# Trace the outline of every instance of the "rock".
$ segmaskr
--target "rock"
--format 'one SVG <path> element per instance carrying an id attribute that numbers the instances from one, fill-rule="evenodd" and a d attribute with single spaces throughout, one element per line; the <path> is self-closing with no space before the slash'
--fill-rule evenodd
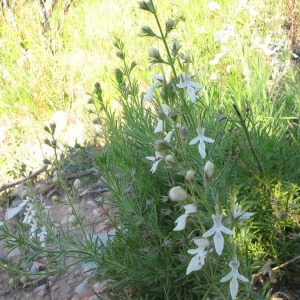
<path id="1" fill-rule="evenodd" d="M 85 292 L 87 283 L 88 282 L 88 278 L 84 279 L 77 287 L 76 285 L 75 292 L 76 294 Z"/>
<path id="2" fill-rule="evenodd" d="M 83 292 L 79 294 L 74 295 L 72 298 L 72 300 L 90 300 L 88 299 L 96 294 L 92 291 L 85 291 L 87 292 Z"/>
<path id="3" fill-rule="evenodd" d="M 22 202 L 23 204 L 23 200 L 19 199 L 15 199 L 11 202 L 11 206 L 14 207 L 16 207 L 20 205 Z"/>
<path id="4" fill-rule="evenodd" d="M 101 282 L 97 282 L 93 285 L 93 289 L 96 294 L 100 294 L 105 292 L 111 289 L 112 287 L 113 281 L 109 279 L 108 279 L 106 280 L 105 280 Z"/>
<path id="5" fill-rule="evenodd" d="M 96 270 L 97 266 L 98 265 L 94 262 L 87 262 L 89 263 L 85 263 L 82 267 L 82 270 L 87 276 L 92 277 L 95 270 Z"/>

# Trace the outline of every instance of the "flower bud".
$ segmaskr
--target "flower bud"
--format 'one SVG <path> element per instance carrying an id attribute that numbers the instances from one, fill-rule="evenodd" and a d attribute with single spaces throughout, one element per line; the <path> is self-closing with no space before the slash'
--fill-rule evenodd
<path id="1" fill-rule="evenodd" d="M 204 168 L 204 186 L 207 187 L 210 185 L 211 179 L 213 175 L 214 171 L 214 164 L 212 162 L 208 161 L 207 161 Z"/>
<path id="2" fill-rule="evenodd" d="M 158 49 L 154 47 L 151 47 L 148 52 L 149 57 L 156 59 L 161 59 L 161 57 Z"/>
<path id="3" fill-rule="evenodd" d="M 29 280 L 26 276 L 22 276 L 20 279 L 20 282 L 24 284 L 28 282 L 29 282 Z"/>
<path id="4" fill-rule="evenodd" d="M 204 167 L 204 171 L 205 173 L 209 180 L 210 179 L 211 179 L 213 175 L 214 171 L 214 164 L 212 162 L 208 161 L 207 161 Z"/>
<path id="5" fill-rule="evenodd" d="M 150 1 L 143 1 L 139 2 L 139 6 L 141 10 L 142 9 L 153 13 L 154 11 L 154 7 L 152 1 L 153 0 L 148 0 Z"/>
<path id="6" fill-rule="evenodd" d="M 155 143 L 155 149 L 156 151 L 167 150 L 172 149 L 172 145 L 164 140 L 156 140 Z"/>
<path id="7" fill-rule="evenodd" d="M 58 203 L 59 201 L 59 197 L 58 199 L 57 195 L 53 195 L 55 196 L 52 196 L 52 200 L 54 203 Z"/>
<path id="8" fill-rule="evenodd" d="M 185 176 L 185 178 L 186 180 L 191 182 L 192 181 L 195 179 L 195 172 L 192 170 L 188 170 Z"/>
<path id="9" fill-rule="evenodd" d="M 10 286 L 14 286 L 17 285 L 17 280 L 14 278 L 10 278 L 8 283 L 9 283 Z"/>
<path id="10" fill-rule="evenodd" d="M 165 161 L 167 165 L 171 166 L 176 163 L 176 161 L 173 155 L 170 154 L 165 157 Z"/>
<path id="11" fill-rule="evenodd" d="M 78 179 L 76 179 L 73 184 L 74 189 L 77 191 L 81 185 L 81 181 Z"/>
<path id="12" fill-rule="evenodd" d="M 142 33 L 146 36 L 154 36 L 152 37 L 156 36 L 156 35 L 152 29 L 148 26 L 142 26 L 141 29 Z"/>
<path id="13" fill-rule="evenodd" d="M 71 215 L 68 220 L 68 224 L 69 222 L 71 226 L 76 226 L 78 223 L 78 221 L 75 215 Z"/>
<path id="14" fill-rule="evenodd" d="M 173 19 L 169 18 L 166 23 L 166 32 L 170 32 L 174 27 L 175 23 Z"/>
<path id="15" fill-rule="evenodd" d="M 180 136 L 183 142 L 185 143 L 188 137 L 188 128 L 185 126 L 181 126 L 179 130 Z"/>
<path id="16" fill-rule="evenodd" d="M 173 40 L 171 48 L 173 56 L 176 56 L 177 55 L 180 48 L 180 46 L 176 38 L 173 39 L 175 40 Z"/>
<path id="17" fill-rule="evenodd" d="M 169 198 L 173 201 L 183 201 L 187 199 L 188 195 L 186 191 L 181 187 L 179 186 L 174 186 L 169 192 Z"/>

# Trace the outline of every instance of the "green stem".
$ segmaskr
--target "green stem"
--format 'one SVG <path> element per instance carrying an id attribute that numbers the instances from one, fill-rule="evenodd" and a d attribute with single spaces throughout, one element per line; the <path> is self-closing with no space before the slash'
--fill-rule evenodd
<path id="1" fill-rule="evenodd" d="M 173 73 L 175 78 L 177 78 L 177 74 L 174 65 L 174 61 L 173 61 L 171 53 L 166 40 L 166 37 L 163 32 L 161 25 L 157 16 L 156 10 L 153 14 L 157 23 L 161 36 L 161 38 L 164 44 L 165 48 L 166 49 L 169 63 L 170 67 L 171 65 L 172 71 Z"/>
<path id="2" fill-rule="evenodd" d="M 238 117 L 240 121 L 240 123 L 245 133 L 248 143 L 250 147 L 250 150 L 257 164 L 257 167 L 262 177 L 264 176 L 263 168 L 259 158 L 255 150 L 249 134 L 249 132 L 244 119 L 243 118 L 236 104 L 233 104 L 233 107 L 236 112 Z"/>

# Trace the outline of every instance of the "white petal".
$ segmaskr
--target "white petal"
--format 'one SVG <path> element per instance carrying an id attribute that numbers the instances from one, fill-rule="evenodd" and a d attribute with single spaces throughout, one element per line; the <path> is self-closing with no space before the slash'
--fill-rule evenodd
<path id="1" fill-rule="evenodd" d="M 214 234 L 216 231 L 215 227 L 213 227 L 210 229 L 201 236 L 205 237 L 208 237 Z"/>
<path id="2" fill-rule="evenodd" d="M 170 130 L 172 131 L 169 131 L 166 135 L 164 139 L 166 142 L 170 143 L 171 138 L 174 132 L 174 130 Z"/>
<path id="3" fill-rule="evenodd" d="M 189 143 L 189 145 L 192 145 L 197 143 L 200 139 L 198 136 L 197 137 L 192 139 Z"/>
<path id="4" fill-rule="evenodd" d="M 154 131 L 154 133 L 157 133 L 163 131 L 164 123 L 164 121 L 159 119 L 158 122 L 158 123 Z"/>
<path id="5" fill-rule="evenodd" d="M 237 278 L 242 281 L 247 282 L 249 282 L 249 280 L 244 276 L 238 273 Z"/>
<path id="6" fill-rule="evenodd" d="M 152 99 L 155 87 L 159 84 L 157 83 L 153 84 L 152 84 L 149 88 L 145 96 L 144 97 L 143 101 L 145 102 L 150 100 Z"/>
<path id="7" fill-rule="evenodd" d="M 198 91 L 199 90 L 203 88 L 203 86 L 196 82 L 191 81 L 190 84 L 194 89 Z"/>
<path id="8" fill-rule="evenodd" d="M 190 99 L 192 103 L 195 103 L 196 99 L 196 93 L 194 88 L 190 85 L 188 85 L 187 88 L 187 92 Z"/>
<path id="9" fill-rule="evenodd" d="M 180 231 L 184 229 L 186 225 L 186 221 L 188 216 L 188 214 L 184 214 L 182 215 L 176 219 L 175 223 L 177 223 L 176 227 L 172 230 L 175 231 Z"/>
<path id="10" fill-rule="evenodd" d="M 239 219 L 244 221 L 245 220 L 246 220 L 253 216 L 255 213 L 249 212 L 245 212 L 247 213 L 242 213 L 242 214 Z"/>
<path id="11" fill-rule="evenodd" d="M 161 106 L 163 110 L 164 113 L 168 116 L 170 112 L 170 110 L 171 110 L 169 106 L 165 104 L 161 104 Z"/>
<path id="12" fill-rule="evenodd" d="M 198 148 L 200 155 L 203 159 L 206 157 L 205 146 L 205 144 L 201 138 L 199 144 Z"/>
<path id="13" fill-rule="evenodd" d="M 199 256 L 197 255 L 195 255 L 191 260 L 188 266 L 186 271 L 186 275 L 190 274 L 191 272 L 200 270 L 201 269 L 203 265 L 201 264 L 200 263 Z"/>
<path id="14" fill-rule="evenodd" d="M 233 277 L 232 272 L 232 270 L 230 273 L 223 277 L 220 281 L 221 283 L 225 282 L 229 280 Z"/>
<path id="15" fill-rule="evenodd" d="M 236 277 L 233 277 L 230 283 L 230 291 L 232 299 L 235 299 L 238 292 L 238 282 Z"/>
<path id="16" fill-rule="evenodd" d="M 179 88 L 186 88 L 187 87 L 187 83 L 185 82 L 183 82 L 175 85 Z"/>
<path id="17" fill-rule="evenodd" d="M 208 137 L 203 136 L 202 139 L 204 142 L 213 143 L 214 143 L 215 140 L 212 139 Z"/>
<path id="18" fill-rule="evenodd" d="M 215 236 L 214 234 L 214 239 L 215 249 L 218 255 L 221 255 L 224 247 L 224 239 L 221 233 L 220 232 L 216 232 Z"/>
<path id="19" fill-rule="evenodd" d="M 153 77 L 155 80 L 162 81 L 164 80 L 164 77 L 162 75 L 158 74 L 154 74 Z"/>
<path id="20" fill-rule="evenodd" d="M 197 209 L 195 205 L 193 204 L 189 204 L 184 206 L 185 212 L 185 214 L 189 214 L 192 213 L 197 212 Z"/>
<path id="21" fill-rule="evenodd" d="M 153 161 L 157 158 L 152 156 L 150 156 L 152 157 L 149 156 L 145 157 L 145 158 L 151 161 Z"/>
<path id="22" fill-rule="evenodd" d="M 190 249 L 186 251 L 190 254 L 198 254 L 199 252 L 199 248 L 195 249 Z"/>
<path id="23" fill-rule="evenodd" d="M 153 164 L 151 169 L 150 170 L 153 174 L 155 172 L 157 168 L 159 163 L 160 163 L 161 160 L 160 159 L 158 160 Z"/>
<path id="24" fill-rule="evenodd" d="M 193 240 L 194 242 L 199 248 L 204 249 L 209 246 L 209 243 L 207 239 L 200 238 L 196 238 Z"/>
<path id="25" fill-rule="evenodd" d="M 222 225 L 221 224 L 220 231 L 221 231 L 225 233 L 226 234 L 231 235 L 235 233 L 231 230 Z"/>

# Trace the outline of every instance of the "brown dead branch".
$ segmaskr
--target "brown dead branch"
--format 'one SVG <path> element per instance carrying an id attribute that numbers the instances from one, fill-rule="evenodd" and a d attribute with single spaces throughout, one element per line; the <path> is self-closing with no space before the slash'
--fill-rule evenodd
<path id="1" fill-rule="evenodd" d="M 34 171 L 27 177 L 22 177 L 20 178 L 3 185 L 3 186 L 0 187 L 0 192 L 1 192 L 7 189 L 17 185 L 30 179 L 32 179 L 36 177 L 47 169 L 48 165 L 44 165 L 38 169 Z"/>

